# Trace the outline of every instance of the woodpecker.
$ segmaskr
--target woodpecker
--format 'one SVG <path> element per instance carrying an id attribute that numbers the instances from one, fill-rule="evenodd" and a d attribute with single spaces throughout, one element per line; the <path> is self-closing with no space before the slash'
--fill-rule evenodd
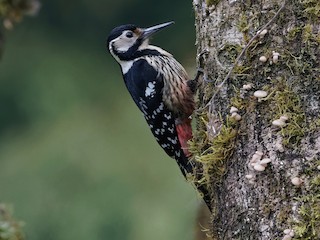
<path id="1" fill-rule="evenodd" d="M 159 144 L 169 156 L 175 159 L 184 177 L 193 173 L 195 163 L 190 160 L 191 155 L 188 149 L 187 141 L 192 138 L 191 118 L 190 117 L 195 108 L 194 97 L 194 82 L 190 80 L 183 66 L 169 53 L 159 47 L 149 44 L 149 40 L 152 35 L 160 30 L 169 26 L 175 22 L 168 22 L 147 28 L 140 28 L 132 24 L 122 25 L 113 29 L 107 39 L 107 46 L 109 51 L 120 66 L 125 84 L 133 100 L 143 114 L 155 138 Z M 207 190 L 204 186 L 196 183 L 196 187 L 201 193 L 210 210 L 210 202 Z"/>

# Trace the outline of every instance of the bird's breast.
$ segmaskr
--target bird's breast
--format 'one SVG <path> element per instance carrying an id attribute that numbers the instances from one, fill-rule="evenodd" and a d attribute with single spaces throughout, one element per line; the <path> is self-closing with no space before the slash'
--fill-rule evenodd
<path id="1" fill-rule="evenodd" d="M 152 67 L 157 70 L 158 74 L 158 78 L 162 78 L 164 84 L 162 94 L 163 101 L 165 102 L 166 106 L 178 116 L 190 116 L 193 111 L 195 106 L 192 92 L 189 87 L 187 83 L 189 79 L 187 74 L 185 70 L 180 63 L 175 60 L 172 56 L 150 56 L 152 57 L 145 58 Z"/>

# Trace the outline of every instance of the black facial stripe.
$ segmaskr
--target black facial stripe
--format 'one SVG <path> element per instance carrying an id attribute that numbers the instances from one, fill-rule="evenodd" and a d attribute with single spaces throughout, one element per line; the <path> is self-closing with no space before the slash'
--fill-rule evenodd
<path id="1" fill-rule="evenodd" d="M 143 56 L 158 56 L 162 55 L 161 53 L 156 50 L 152 49 L 146 49 L 139 51 L 137 51 L 137 50 L 140 45 L 140 44 L 136 42 L 132 47 L 127 50 L 129 51 L 124 52 L 120 52 L 116 50 L 114 46 L 112 44 L 112 49 L 114 53 L 118 56 L 120 60 L 125 61 L 133 60 Z"/>

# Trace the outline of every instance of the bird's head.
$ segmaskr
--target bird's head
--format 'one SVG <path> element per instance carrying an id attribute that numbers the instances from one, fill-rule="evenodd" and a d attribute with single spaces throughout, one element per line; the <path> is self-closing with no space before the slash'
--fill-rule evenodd
<path id="1" fill-rule="evenodd" d="M 174 23 L 173 21 L 157 25 L 147 28 L 140 28 L 132 24 L 122 25 L 113 29 L 109 35 L 107 39 L 107 45 L 110 52 L 115 58 L 117 61 L 121 61 L 132 60 L 134 57 L 136 52 L 140 50 L 148 47 L 148 41 L 151 36 L 155 33 L 164 28 L 165 28 Z"/>

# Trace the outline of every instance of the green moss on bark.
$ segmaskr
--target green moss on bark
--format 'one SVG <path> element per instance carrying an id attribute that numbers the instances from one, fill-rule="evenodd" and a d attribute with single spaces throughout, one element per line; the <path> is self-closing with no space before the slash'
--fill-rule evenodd
<path id="1" fill-rule="evenodd" d="M 303 240 L 307 240 L 320 239 L 320 176 L 318 166 L 320 166 L 320 160 L 314 160 L 310 162 L 310 167 L 305 170 L 306 178 L 305 183 L 303 187 L 304 193 L 295 199 L 299 202 L 298 213 L 298 219 L 293 220 L 292 223 L 295 234 L 295 239 Z"/>

